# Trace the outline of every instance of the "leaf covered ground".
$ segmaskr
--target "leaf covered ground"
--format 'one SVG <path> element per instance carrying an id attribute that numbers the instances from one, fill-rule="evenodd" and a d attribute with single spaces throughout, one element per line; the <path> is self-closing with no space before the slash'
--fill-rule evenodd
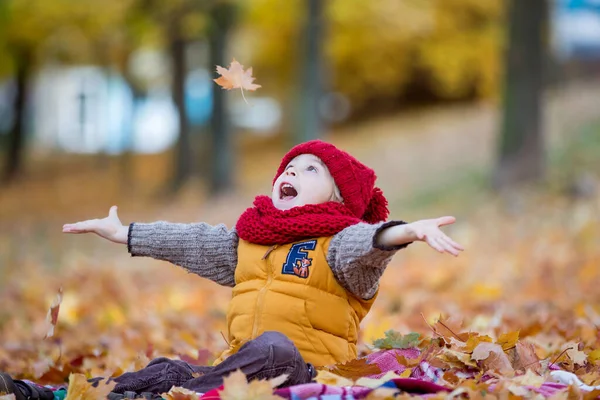
<path id="1" fill-rule="evenodd" d="M 600 196 L 577 200 L 565 197 L 533 194 L 521 196 L 510 208 L 504 201 L 493 201 L 480 207 L 452 229 L 452 235 L 468 249 L 458 259 L 440 255 L 419 244 L 414 244 L 397 256 L 382 280 L 380 295 L 374 308 L 363 322 L 362 354 L 371 353 L 373 345 L 383 348 L 404 348 L 417 345 L 430 363 L 451 371 L 468 370 L 476 373 L 466 379 L 450 372 L 443 379 L 449 387 L 483 391 L 493 383 L 496 391 L 511 391 L 514 395 L 527 396 L 528 386 L 540 383 L 552 366 L 575 373 L 586 385 L 600 385 L 600 237 Z M 226 346 L 224 318 L 229 291 L 164 263 L 139 259 L 107 261 L 99 254 L 73 253 L 58 271 L 33 263 L 25 263 L 7 271 L 3 278 L 6 282 L 0 295 L 0 368 L 24 378 L 50 383 L 64 382 L 74 372 L 88 377 L 114 375 L 141 368 L 155 356 L 177 357 L 202 364 L 209 362 Z M 337 368 L 330 372 L 356 381 L 361 375 L 360 368 Z M 399 362 L 409 369 L 416 365 L 414 360 L 399 357 Z M 58 296 L 62 297 L 58 314 L 52 312 Z M 52 333 L 53 319 L 57 322 Z"/>
<path id="2" fill-rule="evenodd" d="M 392 214 L 413 220 L 454 212 L 459 221 L 448 229 L 449 235 L 467 249 L 457 258 L 441 255 L 417 242 L 398 254 L 384 275 L 378 300 L 364 321 L 360 346 L 363 356 L 381 349 L 414 348 L 418 353 L 393 353 L 399 376 L 410 376 L 423 361 L 445 370 L 440 382 L 460 396 L 469 394 L 472 399 L 484 393 L 502 398 L 534 398 L 535 390 L 556 369 L 574 373 L 585 385 L 600 385 L 600 201 L 599 182 L 600 127 L 597 123 L 571 154 L 560 155 L 551 173 L 551 182 L 571 182 L 533 191 L 517 191 L 502 198 L 475 192 L 464 184 L 452 192 L 432 192 L 418 199 L 432 205 L 406 208 L 392 201 Z M 210 363 L 226 346 L 224 317 L 231 291 L 201 279 L 166 263 L 127 256 L 126 249 L 92 236 L 66 237 L 59 232 L 63 223 L 105 213 L 111 204 L 119 204 L 128 222 L 154 220 L 232 222 L 252 198 L 221 199 L 210 207 L 185 194 L 170 203 L 151 202 L 143 189 L 116 198 L 120 186 L 113 181 L 119 170 L 112 165 L 105 176 L 95 176 L 82 168 L 63 179 L 30 180 L 11 190 L 11 197 L 0 198 L 0 370 L 43 383 L 71 382 L 72 393 L 90 399 L 99 394 L 86 386 L 85 377 L 116 375 L 143 367 L 155 356 L 177 357 L 198 364 Z M 377 385 L 377 370 L 362 361 L 321 371 L 319 381 L 339 385 L 355 384 Z M 555 393 L 557 398 L 581 398 L 582 392 L 574 386 Z M 386 193 L 393 200 L 395 187 L 384 178 Z M 266 165 L 256 178 L 271 177 L 271 168 Z M 437 208 L 437 197 L 452 198 Z M 187 396 L 184 392 L 171 394 L 173 399 Z M 230 388 L 232 395 L 248 388 Z M 151 167 L 139 171 L 155 175 Z M 269 392 L 264 385 L 251 389 Z"/>

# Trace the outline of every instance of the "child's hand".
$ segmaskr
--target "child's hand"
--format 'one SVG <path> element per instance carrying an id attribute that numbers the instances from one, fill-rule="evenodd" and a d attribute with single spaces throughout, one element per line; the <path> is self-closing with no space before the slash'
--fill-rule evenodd
<path id="1" fill-rule="evenodd" d="M 128 237 L 128 227 L 123 226 L 117 214 L 117 206 L 111 206 L 108 217 L 101 219 L 96 219 L 88 220 L 71 224 L 65 224 L 63 227 L 63 233 L 89 233 L 91 232 L 116 243 L 126 244 Z"/>
<path id="2" fill-rule="evenodd" d="M 465 250 L 462 246 L 455 242 L 440 230 L 441 226 L 452 224 L 457 220 L 453 217 L 447 216 L 433 219 L 421 220 L 406 225 L 406 229 L 418 240 L 423 241 L 436 250 L 441 253 L 446 252 L 458 257 L 459 251 Z"/>

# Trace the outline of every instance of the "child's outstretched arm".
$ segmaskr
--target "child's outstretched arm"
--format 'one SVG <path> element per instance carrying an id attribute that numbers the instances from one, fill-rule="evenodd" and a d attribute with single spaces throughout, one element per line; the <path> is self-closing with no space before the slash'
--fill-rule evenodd
<path id="1" fill-rule="evenodd" d="M 448 253 L 458 257 L 460 251 L 465 250 L 462 246 L 451 239 L 439 227 L 455 223 L 456 219 L 452 215 L 438 218 L 421 220 L 406 224 L 391 226 L 384 229 L 375 238 L 377 244 L 386 247 L 396 246 L 416 241 L 423 241 L 436 250 L 441 253 Z"/>
<path id="2" fill-rule="evenodd" d="M 439 252 L 446 252 L 456 256 L 463 248 L 444 234 L 439 227 L 456 222 L 454 217 L 443 217 L 435 219 L 424 220 L 408 223 L 401 221 L 391 221 L 372 225 L 365 223 L 355 224 L 334 235 L 328 250 L 327 260 L 336 278 L 341 285 L 355 295 L 363 299 L 371 299 L 376 293 L 379 286 L 379 281 L 390 261 L 396 252 L 414 241 L 424 241 Z"/>
<path id="3" fill-rule="evenodd" d="M 237 249 L 239 238 L 235 230 L 229 229 L 223 224 L 212 226 L 206 223 L 194 223 L 186 224 L 161 221 L 152 223 L 133 223 L 128 226 L 123 226 L 117 215 L 117 207 L 112 206 L 107 218 L 90 220 L 63 225 L 63 233 L 95 233 L 104 238 L 117 243 L 127 244 L 127 250 L 133 256 L 143 256 L 166 261 L 182 267 L 186 270 L 225 286 L 234 286 L 235 282 L 234 277 L 237 261 Z"/>
<path id="4" fill-rule="evenodd" d="M 122 224 L 117 214 L 117 206 L 112 206 L 107 217 L 102 219 L 94 219 L 63 225 L 63 233 L 72 233 L 76 234 L 85 233 L 94 233 L 106 239 L 116 243 L 127 244 L 128 234 L 129 227 Z"/>

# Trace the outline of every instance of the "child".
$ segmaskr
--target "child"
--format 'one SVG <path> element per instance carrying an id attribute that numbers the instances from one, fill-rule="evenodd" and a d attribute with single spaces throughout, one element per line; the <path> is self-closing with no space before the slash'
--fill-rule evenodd
<path id="1" fill-rule="evenodd" d="M 240 368 L 251 379 L 262 379 L 288 374 L 286 386 L 309 382 L 315 376 L 314 367 L 345 362 L 356 358 L 359 325 L 377 297 L 379 280 L 393 255 L 413 241 L 424 241 L 436 250 L 457 256 L 463 248 L 444 234 L 439 227 L 456 222 L 452 216 L 406 223 L 400 220 L 385 222 L 389 213 L 383 192 L 375 186 L 375 172 L 347 153 L 326 142 L 315 140 L 295 146 L 284 157 L 275 176 L 271 196 L 257 196 L 252 206 L 241 215 L 234 229 L 227 229 L 224 225 L 156 223 L 149 224 L 133 223 L 128 227 L 121 224 L 115 207 L 111 208 L 108 217 L 64 225 L 63 233 L 95 233 L 106 239 L 127 245 L 132 256 L 146 256 L 168 261 L 219 284 L 234 288 L 227 315 L 229 347 L 211 367 L 194 366 L 178 360 L 155 359 L 144 369 L 119 376 L 114 392 L 166 392 L 175 384 L 201 393 L 222 385 L 222 377 Z"/>

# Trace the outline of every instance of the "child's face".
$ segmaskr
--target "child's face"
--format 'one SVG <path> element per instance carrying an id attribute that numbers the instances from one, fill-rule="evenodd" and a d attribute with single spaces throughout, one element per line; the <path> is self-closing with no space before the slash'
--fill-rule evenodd
<path id="1" fill-rule="evenodd" d="M 276 180 L 272 192 L 272 200 L 275 207 L 281 210 L 287 210 L 297 206 L 312 204 L 321 204 L 335 199 L 335 183 L 330 173 L 327 168 L 318 157 L 310 154 L 301 154 L 290 161 L 285 170 Z"/>

